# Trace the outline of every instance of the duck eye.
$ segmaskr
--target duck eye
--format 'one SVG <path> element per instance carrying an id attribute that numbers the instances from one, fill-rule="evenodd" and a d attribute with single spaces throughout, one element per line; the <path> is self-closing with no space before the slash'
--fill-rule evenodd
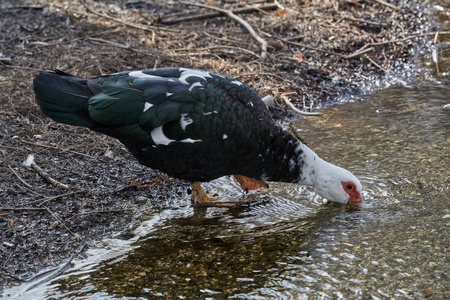
<path id="1" fill-rule="evenodd" d="M 353 188 L 354 187 L 350 184 L 347 184 L 346 187 L 348 190 L 352 190 Z"/>

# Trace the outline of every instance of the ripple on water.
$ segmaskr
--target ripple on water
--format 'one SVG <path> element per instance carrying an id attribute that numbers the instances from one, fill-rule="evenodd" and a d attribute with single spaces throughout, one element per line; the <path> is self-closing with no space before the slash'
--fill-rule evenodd
<path id="1" fill-rule="evenodd" d="M 248 197 L 257 198 L 256 204 L 250 204 L 249 209 L 244 209 L 238 214 L 226 220 L 232 224 L 236 224 L 241 227 L 243 226 L 247 229 L 255 229 L 253 228 L 272 226 L 270 230 L 286 230 L 294 228 L 298 226 L 295 221 L 304 218 L 313 214 L 318 207 L 317 203 L 310 200 L 315 198 L 315 193 L 302 186 L 294 184 L 270 183 L 270 190 L 260 189 L 256 191 L 251 191 Z M 235 200 L 240 197 L 243 201 L 248 198 L 243 197 L 240 188 L 234 180 L 224 177 L 204 185 L 211 191 L 220 195 L 230 195 L 230 190 L 233 190 L 232 196 Z"/>

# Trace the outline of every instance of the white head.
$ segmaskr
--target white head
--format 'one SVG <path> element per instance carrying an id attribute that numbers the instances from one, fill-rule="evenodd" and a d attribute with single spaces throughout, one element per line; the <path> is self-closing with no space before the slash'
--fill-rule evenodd
<path id="1" fill-rule="evenodd" d="M 316 170 L 317 174 L 316 180 L 314 185 L 318 194 L 323 197 L 332 202 L 345 203 L 353 203 L 358 201 L 363 197 L 361 196 L 362 190 L 362 186 L 359 180 L 350 172 L 342 168 L 322 160 L 321 166 Z"/>
<path id="2" fill-rule="evenodd" d="M 327 162 L 322 159 L 313 151 L 305 145 L 302 145 L 302 153 L 301 158 L 304 162 L 303 171 L 303 177 L 300 183 L 314 186 L 318 194 L 323 197 L 332 202 L 345 203 L 350 203 L 359 201 L 362 197 L 362 186 L 359 180 L 350 172 L 342 168 Z"/>

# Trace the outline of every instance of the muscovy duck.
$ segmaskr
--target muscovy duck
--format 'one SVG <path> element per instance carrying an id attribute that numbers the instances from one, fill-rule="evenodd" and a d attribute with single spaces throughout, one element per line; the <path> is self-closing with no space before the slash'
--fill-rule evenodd
<path id="1" fill-rule="evenodd" d="M 318 194 L 333 202 L 345 203 L 358 201 L 361 197 L 362 187 L 360 181 L 350 172 L 323 160 L 318 155 L 287 131 L 276 125 L 263 101 L 250 87 L 238 80 L 197 69 L 181 68 L 160 68 L 140 71 L 127 71 L 90 79 L 85 79 L 57 70 L 40 71 L 33 83 L 37 102 L 44 114 L 57 122 L 78 126 L 83 126 L 116 138 L 125 145 L 141 164 L 166 173 L 170 176 L 190 181 L 192 189 L 192 197 L 199 203 L 212 201 L 202 188 L 199 182 L 209 181 L 225 175 L 234 175 L 244 189 L 255 189 L 266 185 L 266 181 L 288 182 L 314 186 Z"/>

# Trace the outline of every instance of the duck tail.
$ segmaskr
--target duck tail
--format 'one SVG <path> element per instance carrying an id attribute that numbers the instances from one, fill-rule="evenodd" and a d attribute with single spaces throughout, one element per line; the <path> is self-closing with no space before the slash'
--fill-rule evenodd
<path id="1" fill-rule="evenodd" d="M 88 100 L 93 94 L 87 84 L 87 80 L 58 70 L 46 70 L 39 72 L 33 82 L 36 101 L 45 115 L 57 122 L 76 126 L 93 127 L 95 123 L 89 114 L 88 105 Z"/>

